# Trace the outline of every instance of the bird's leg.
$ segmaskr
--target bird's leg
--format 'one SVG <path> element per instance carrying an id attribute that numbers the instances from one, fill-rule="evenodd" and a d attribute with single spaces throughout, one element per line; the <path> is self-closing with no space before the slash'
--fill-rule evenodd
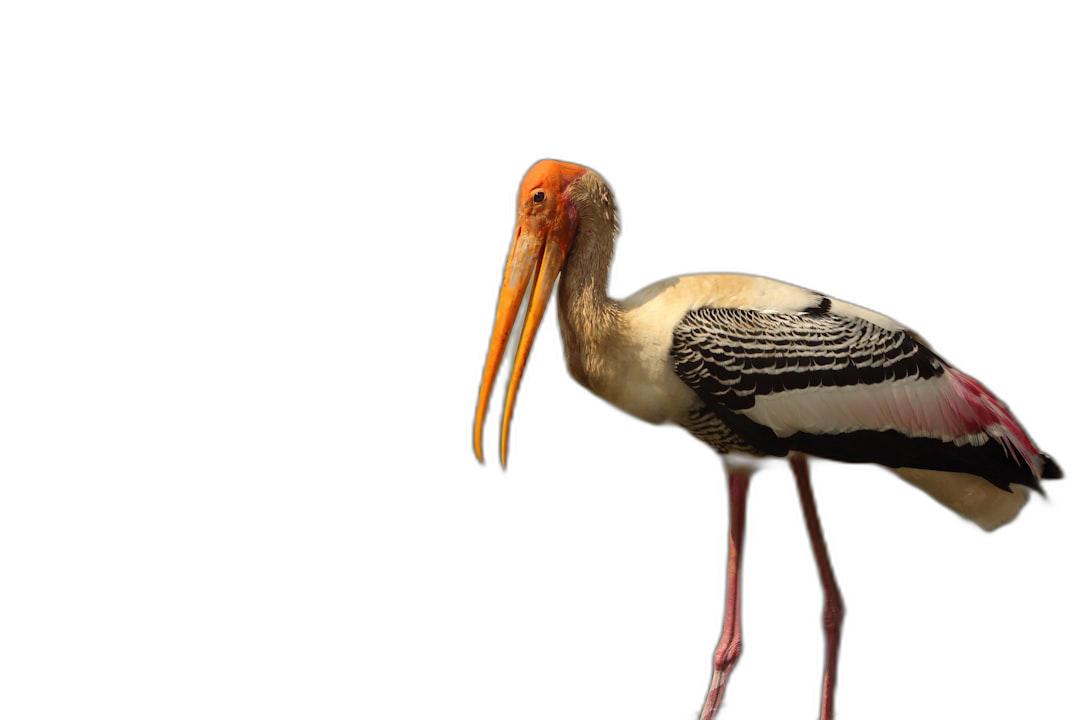
<path id="1" fill-rule="evenodd" d="M 712 720 L 718 710 L 724 691 L 727 679 L 741 651 L 740 586 L 739 573 L 744 533 L 747 494 L 752 468 L 727 466 L 730 514 L 728 569 L 724 624 L 721 637 L 714 657 L 714 668 L 710 688 L 699 720 Z"/>
<path id="2" fill-rule="evenodd" d="M 824 604 L 823 621 L 826 645 L 825 650 L 825 665 L 821 701 L 821 720 L 829 720 L 833 717 L 834 693 L 836 681 L 840 632 L 844 611 L 844 606 L 829 558 L 809 479 L 807 457 L 800 453 L 792 453 L 790 463 L 796 478 L 799 495 L 824 593 Z"/>

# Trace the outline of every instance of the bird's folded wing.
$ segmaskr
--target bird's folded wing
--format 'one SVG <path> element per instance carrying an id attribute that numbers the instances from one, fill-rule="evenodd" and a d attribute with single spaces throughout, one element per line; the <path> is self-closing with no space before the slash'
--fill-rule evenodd
<path id="1" fill-rule="evenodd" d="M 725 424 L 766 453 L 782 455 L 793 449 L 839 460 L 974 473 L 1004 488 L 1011 482 L 1032 485 L 1042 474 L 1043 458 L 1006 407 L 978 382 L 951 367 L 909 331 L 882 327 L 864 318 L 818 308 L 780 313 L 732 307 L 705 307 L 689 312 L 675 329 L 671 353 L 676 373 Z"/>

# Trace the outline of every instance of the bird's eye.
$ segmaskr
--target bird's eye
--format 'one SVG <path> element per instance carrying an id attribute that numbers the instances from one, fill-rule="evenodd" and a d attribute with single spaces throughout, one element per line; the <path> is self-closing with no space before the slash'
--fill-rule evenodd
<path id="1" fill-rule="evenodd" d="M 533 196 L 533 202 L 538 204 L 544 201 L 545 197 L 545 193 L 542 191 L 537 191 Z"/>

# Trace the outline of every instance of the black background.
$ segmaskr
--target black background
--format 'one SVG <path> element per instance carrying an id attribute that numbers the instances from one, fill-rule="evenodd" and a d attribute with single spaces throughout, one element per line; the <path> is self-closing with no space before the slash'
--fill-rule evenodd
<path id="1" fill-rule="evenodd" d="M 945 357 L 1001 397 L 1035 440 L 1069 471 L 1076 397 L 1068 250 L 1076 235 L 1059 169 L 1057 136 L 1036 119 L 949 107 L 941 97 L 916 113 L 883 104 L 837 119 L 792 112 L 719 118 L 688 108 L 685 127 L 654 128 L 629 113 L 552 137 L 553 117 L 512 123 L 518 136 L 486 137 L 505 125 L 495 118 L 472 128 L 456 153 L 442 149 L 430 159 L 438 177 L 414 189 L 437 220 L 422 229 L 434 276 L 420 301 L 446 325 L 441 355 L 410 362 L 427 416 L 402 421 L 402 433 L 420 438 L 404 459 L 411 479 L 404 484 L 428 538 L 418 575 L 431 610 L 421 653 L 438 676 L 454 678 L 439 704 L 483 717 L 697 718 L 711 675 L 711 661 L 724 617 L 727 505 L 723 470 L 714 455 L 679 431 L 633 421 L 581 389 L 566 374 L 553 311 L 545 319 L 516 407 L 507 473 L 497 463 L 501 381 L 486 426 L 484 467 L 472 455 L 473 413 L 505 258 L 512 236 L 517 185 L 531 164 L 546 157 L 587 165 L 607 179 L 622 209 L 623 229 L 612 272 L 611 295 L 621 298 L 656 280 L 681 273 L 725 271 L 766 275 L 864 305 L 917 329 Z M 823 523 L 848 611 L 839 672 L 839 717 L 1055 717 L 1069 703 L 1075 678 L 1077 499 L 1074 478 L 1048 486 L 1049 501 L 1033 498 L 1013 524 L 988 534 L 879 468 L 818 463 L 812 467 Z M 730 683 L 723 718 L 816 718 L 822 670 L 821 595 L 790 475 L 779 462 L 753 480 L 748 521 L 743 613 L 745 654 Z"/>

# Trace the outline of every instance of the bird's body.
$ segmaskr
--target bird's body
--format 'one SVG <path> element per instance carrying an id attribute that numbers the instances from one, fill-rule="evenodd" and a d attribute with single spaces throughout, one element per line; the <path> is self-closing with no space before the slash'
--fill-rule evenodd
<path id="1" fill-rule="evenodd" d="M 886 465 L 951 509 L 991 530 L 1014 518 L 1040 479 L 1062 476 L 1055 462 L 1039 451 L 1004 405 L 980 384 L 949 365 L 920 338 L 889 317 L 801 287 L 761 277 L 732 274 L 691 275 L 660 281 L 619 302 L 607 296 L 607 280 L 619 220 L 610 190 L 596 173 L 576 165 L 542 160 L 522 182 L 518 235 L 510 256 L 478 408 L 474 437 L 478 457 L 483 417 L 494 376 L 530 274 L 534 274 L 534 287 L 508 393 L 503 428 L 503 460 L 513 401 L 535 331 L 559 270 L 558 309 L 568 368 L 577 381 L 606 401 L 647 422 L 679 424 L 723 455 L 791 457 L 826 593 L 827 666 L 822 715 L 829 718 L 842 607 L 816 517 L 803 455 Z M 749 471 L 729 469 L 732 510 L 729 611 L 703 718 L 713 717 L 738 651 L 738 554 Z"/>
<path id="2" fill-rule="evenodd" d="M 588 341 L 577 319 L 582 313 L 568 311 L 572 289 L 560 292 L 560 320 L 566 348 L 580 348 L 567 358 L 573 377 L 603 399 L 646 422 L 679 424 L 721 453 L 783 456 L 795 450 L 836 460 L 876 462 L 889 467 L 951 509 L 991 530 L 1016 516 L 1045 461 L 1005 408 L 977 383 L 942 361 L 923 341 L 892 319 L 861 307 L 779 281 L 747 275 L 719 274 L 676 277 L 653 284 L 621 302 L 613 302 L 605 314 L 612 319 L 602 340 Z M 704 361 L 703 350 L 714 360 L 721 357 L 731 367 L 729 388 L 717 379 L 717 366 Z M 711 385 L 719 396 L 712 404 L 702 398 Z M 848 441 L 858 433 L 873 433 L 858 445 Z M 1011 482 L 1021 486 L 1003 494 Z"/>

